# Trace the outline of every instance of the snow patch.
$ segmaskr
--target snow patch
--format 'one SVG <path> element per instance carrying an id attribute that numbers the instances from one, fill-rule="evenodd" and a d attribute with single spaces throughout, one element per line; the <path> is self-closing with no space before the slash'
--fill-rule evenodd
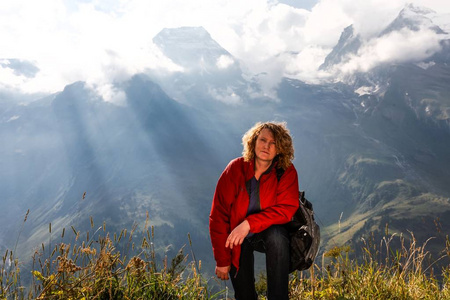
<path id="1" fill-rule="evenodd" d="M 375 86 L 362 86 L 355 90 L 354 92 L 360 96 L 367 95 L 371 95 L 379 91 L 380 87 L 377 85 Z"/>
<path id="2" fill-rule="evenodd" d="M 6 121 L 6 123 L 7 123 L 11 122 L 20 118 L 20 116 L 19 115 L 15 115 L 11 117 L 11 118 Z"/>
<path id="3" fill-rule="evenodd" d="M 435 65 L 435 62 L 433 61 L 429 61 L 431 62 L 422 62 L 416 63 L 417 66 L 425 70 Z"/>

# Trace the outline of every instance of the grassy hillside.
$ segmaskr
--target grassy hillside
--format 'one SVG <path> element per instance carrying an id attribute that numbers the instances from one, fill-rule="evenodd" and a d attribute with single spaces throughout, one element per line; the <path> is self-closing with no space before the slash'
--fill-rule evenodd
<path id="1" fill-rule="evenodd" d="M 15 254 L 15 250 L 6 250 L 0 262 L 0 299 L 232 299 L 231 283 L 225 285 L 212 276 L 202 273 L 202 257 L 196 257 L 193 251 L 190 236 L 187 237 L 187 245 L 171 258 L 163 254 L 168 252 L 155 247 L 155 233 L 153 227 L 148 227 L 148 220 L 142 229 L 135 225 L 129 232 L 125 229 L 118 233 L 108 233 L 105 223 L 97 229 L 91 219 L 91 229 L 83 233 L 72 228 L 53 235 L 54 241 L 57 237 L 72 236 L 72 243 L 57 242 L 53 245 L 49 242 L 43 243 L 34 252 L 32 265 L 28 268 Z M 358 260 L 350 258 L 355 250 L 348 246 L 337 244 L 327 250 L 310 270 L 292 273 L 290 283 L 290 299 L 450 299 L 449 278 L 450 241 L 447 235 L 445 244 L 441 245 L 440 257 L 431 258 L 427 248 L 427 243 L 419 244 L 413 235 L 407 237 L 389 233 L 381 241 L 366 239 L 359 250 L 362 254 Z M 264 273 L 257 282 L 257 289 L 261 299 L 265 299 L 266 286 Z M 438 262 L 447 267 L 435 268 Z M 49 224 L 49 236 L 53 232 Z"/>
<path id="2" fill-rule="evenodd" d="M 328 248 L 337 245 L 350 244 L 358 250 L 361 246 L 362 240 L 372 236 L 379 240 L 388 234 L 395 234 L 407 236 L 413 231 L 418 243 L 425 243 L 429 238 L 428 249 L 436 258 L 442 250 L 441 246 L 446 242 L 446 232 L 450 232 L 450 223 L 448 222 L 450 214 L 450 199 L 440 191 L 427 185 L 426 181 L 422 177 L 403 157 L 380 151 L 355 152 L 347 157 L 345 166 L 339 171 L 338 181 L 348 192 L 351 209 L 344 210 L 339 219 L 329 226 L 323 229 L 323 239 L 327 244 Z M 356 251 L 358 256 L 361 256 L 361 251 Z"/>

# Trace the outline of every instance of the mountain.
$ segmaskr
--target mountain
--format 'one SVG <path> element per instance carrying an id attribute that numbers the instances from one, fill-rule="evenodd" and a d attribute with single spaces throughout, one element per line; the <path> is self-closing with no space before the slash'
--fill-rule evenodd
<path id="1" fill-rule="evenodd" d="M 408 29 L 412 31 L 418 31 L 425 28 L 430 30 L 438 34 L 443 34 L 445 33 L 439 26 L 435 25 L 428 15 L 435 13 L 433 10 L 423 7 L 418 7 L 411 4 L 407 4 L 400 12 L 396 19 L 387 26 L 379 35 L 382 36 L 388 34 L 392 32 L 399 31 L 403 29 Z"/>
<path id="2" fill-rule="evenodd" d="M 429 36 L 433 34 L 439 37 L 440 41 L 448 39 L 447 33 L 432 21 L 437 19 L 435 12 L 427 8 L 421 7 L 417 7 L 412 4 L 407 4 L 400 12 L 396 18 L 383 30 L 378 34 L 363 38 L 355 29 L 353 24 L 344 29 L 337 44 L 327 56 L 322 64 L 318 69 L 331 72 L 343 81 L 351 84 L 350 80 L 354 80 L 353 76 L 349 75 L 342 71 L 342 67 L 347 68 L 346 64 L 352 64 L 351 59 L 360 58 L 363 71 L 360 73 L 365 73 L 371 70 L 370 65 L 374 64 L 372 61 L 376 56 L 379 60 L 376 64 L 392 64 L 396 61 L 385 61 L 387 53 L 394 51 L 386 45 L 384 41 L 391 39 L 405 39 L 408 44 L 412 43 L 405 36 L 420 34 L 420 36 Z M 408 52 L 413 52 L 412 49 L 399 47 L 405 52 L 397 58 L 397 61 L 425 60 L 434 53 L 437 52 L 435 48 L 443 47 L 442 41 L 440 46 L 436 44 L 434 49 L 429 45 L 425 46 L 426 51 L 420 54 L 416 53 L 415 58 Z M 447 27 L 449 22 L 438 21 L 439 25 Z M 376 82 L 377 78 L 368 78 L 366 73 L 366 81 Z M 422 43 L 432 43 L 430 40 Z M 413 48 L 418 46 L 411 44 Z M 365 58 L 360 56 L 366 54 Z"/>
<path id="3" fill-rule="evenodd" d="M 330 228 L 328 235 L 333 237 L 330 244 L 348 241 L 356 243 L 369 232 L 375 233 L 376 240 L 381 238 L 388 226 L 391 232 L 405 233 L 409 230 L 414 232 L 422 243 L 431 236 L 437 237 L 428 244 L 434 251 L 446 243 L 444 233 L 450 229 L 448 222 L 440 222 L 449 218 L 449 172 L 447 166 L 450 161 L 450 153 L 444 149 L 450 146 L 449 94 L 450 90 L 449 48 L 450 40 L 443 38 L 440 43 L 440 50 L 418 63 L 414 61 L 401 63 L 381 64 L 367 72 L 358 72 L 346 78 L 347 85 L 355 90 L 356 96 L 348 103 L 356 115 L 354 125 L 359 129 L 357 135 L 365 140 L 363 148 L 356 147 L 344 154 L 346 161 L 337 169 L 337 178 L 342 188 L 349 194 L 353 208 L 343 214 L 344 218 Z M 406 29 L 416 32 L 425 28 L 439 35 L 444 35 L 443 31 L 424 15 L 432 13 L 428 10 L 407 5 L 398 16 L 379 36 L 383 36 Z M 348 26 L 344 31 L 338 43 L 322 65 L 323 69 L 337 68 L 339 64 L 351 55 L 357 54 L 360 40 Z"/>
<path id="4" fill-rule="evenodd" d="M 429 244 L 443 245 L 443 233 L 450 229 L 447 223 L 438 221 L 448 219 L 449 207 L 449 171 L 446 167 L 450 161 L 450 154 L 445 150 L 450 144 L 449 119 L 447 113 L 449 105 L 447 96 L 450 90 L 448 84 L 449 69 L 447 64 L 437 65 L 425 70 L 413 64 L 402 64 L 382 70 L 387 88 L 379 92 L 363 95 L 358 98 L 361 107 L 355 106 L 355 112 L 358 117 L 356 125 L 360 131 L 360 136 L 365 137 L 372 145 L 361 151 L 348 152 L 346 163 L 339 172 L 339 181 L 351 193 L 355 208 L 339 228 L 335 227 L 331 234 L 335 236 L 334 240 L 357 240 L 369 231 L 378 231 L 379 236 L 383 234 L 383 226 L 389 225 L 391 232 L 404 232 L 410 229 L 423 241 L 431 235 L 440 237 Z"/>
<path id="5" fill-rule="evenodd" d="M 223 103 L 230 103 L 237 104 L 248 98 L 248 90 L 260 91 L 257 85 L 245 79 L 238 60 L 218 44 L 203 27 L 182 27 L 173 29 L 166 28 L 154 37 L 153 41 L 165 55 L 185 71 L 172 74 L 151 74 L 151 78 L 165 89 L 172 98 L 189 105 L 196 106 L 208 106 L 208 108 L 214 110 Z"/>
<path id="6" fill-rule="evenodd" d="M 140 237 L 148 214 L 151 225 L 155 226 L 155 246 L 162 257 L 185 245 L 190 232 L 196 257 L 202 260 L 205 272 L 213 274 L 213 260 L 208 234 L 208 216 L 217 179 L 228 162 L 241 154 L 241 135 L 257 121 L 271 120 L 286 121 L 292 133 L 296 150 L 294 163 L 298 171 L 300 187 L 314 204 L 316 215 L 323 230 L 323 249 L 341 243 L 358 243 L 367 236 L 382 237 L 385 231 L 407 234 L 410 229 L 421 241 L 437 236 L 430 244 L 434 254 L 442 249 L 445 232 L 449 232 L 450 196 L 449 152 L 450 142 L 450 41 L 443 39 L 439 50 L 420 62 L 384 63 L 366 72 L 357 72 L 345 82 L 310 84 L 285 77 L 276 89 L 278 101 L 254 96 L 260 87 L 248 76 L 244 76 L 239 61 L 214 41 L 203 28 L 185 27 L 164 30 L 153 39 L 164 54 L 184 70 L 173 74 L 139 73 L 116 87 L 126 93 L 126 104 L 119 106 L 106 102 L 81 81 L 66 86 L 61 92 L 25 104 L 3 95 L 0 112 L 0 139 L 5 142 L 0 149 L 0 192 L 3 196 L 0 214 L 0 247 L 12 248 L 18 237 L 25 212 L 31 210 L 20 237 L 18 251 L 20 257 L 29 257 L 41 243 L 63 240 L 58 233 L 72 226 L 82 233 L 93 230 L 105 222 L 109 231 L 115 232 L 138 225 L 135 236 Z M 363 42 L 352 27 L 346 27 L 336 47 L 323 63 L 324 70 L 337 66 L 351 54 L 356 56 Z M 390 30 L 403 27 L 390 26 Z M 91 216 L 95 227 L 91 228 Z"/>
<path id="7" fill-rule="evenodd" d="M 353 24 L 344 29 L 337 44 L 333 49 L 327 56 L 323 64 L 318 68 L 321 70 L 325 70 L 329 68 L 334 65 L 341 63 L 347 58 L 345 57 L 352 54 L 356 54 L 360 47 L 362 43 L 359 36 L 355 34 Z"/>
<path id="8" fill-rule="evenodd" d="M 174 29 L 170 28 L 165 28 L 153 38 L 153 42 L 163 51 L 163 53 L 175 63 L 192 71 L 198 71 L 201 75 L 216 71 L 219 69 L 218 63 L 221 58 L 226 58 L 230 60 L 230 64 L 234 64 L 234 59 L 231 54 L 220 46 L 203 27 L 183 27 Z"/>
<path id="9" fill-rule="evenodd" d="M 0 160 L 2 166 L 0 191 L 4 194 L 2 205 L 7 208 L 0 213 L 1 244 L 11 244 L 22 220 L 18 217 L 30 208 L 30 214 L 22 235 L 25 243 L 35 246 L 48 239 L 48 224 L 52 223 L 53 232 L 57 232 L 72 225 L 79 230 L 88 230 L 91 215 L 96 222 L 105 222 L 112 231 L 130 228 L 134 222 L 143 223 L 148 211 L 152 224 L 159 227 L 158 232 L 163 238 L 159 246 L 163 248 L 172 243 L 176 252 L 186 241 L 187 233 L 191 231 L 191 236 L 205 241 L 207 233 L 205 226 L 216 178 L 220 173 L 217 166 L 225 164 L 224 159 L 216 157 L 222 153 L 220 146 L 204 142 L 213 136 L 220 140 L 223 135 L 217 128 L 208 125 L 210 117 L 174 101 L 144 75 L 137 75 L 124 85 L 127 96 L 127 103 L 125 107 L 116 106 L 102 100 L 82 82 L 71 84 L 49 102 L 45 99 L 39 100 L 28 106 L 13 105 L 3 113 L 0 134 L 8 143 L 2 149 Z M 18 250 L 22 256 L 30 255 L 31 247 Z M 184 228 L 181 235 L 179 228 Z"/>

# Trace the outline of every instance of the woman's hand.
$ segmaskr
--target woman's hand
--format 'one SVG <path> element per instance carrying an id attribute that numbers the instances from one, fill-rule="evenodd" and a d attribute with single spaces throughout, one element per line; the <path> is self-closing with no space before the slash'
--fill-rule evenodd
<path id="1" fill-rule="evenodd" d="M 230 270 L 231 266 L 220 267 L 216 266 L 215 271 L 215 273 L 219 279 L 224 280 L 228 280 L 229 278 L 228 274 Z"/>
<path id="2" fill-rule="evenodd" d="M 235 246 L 240 245 L 243 243 L 244 239 L 248 234 L 250 230 L 250 226 L 247 220 L 245 220 L 240 224 L 232 231 L 228 237 L 226 242 L 225 247 L 229 247 L 231 250 Z"/>

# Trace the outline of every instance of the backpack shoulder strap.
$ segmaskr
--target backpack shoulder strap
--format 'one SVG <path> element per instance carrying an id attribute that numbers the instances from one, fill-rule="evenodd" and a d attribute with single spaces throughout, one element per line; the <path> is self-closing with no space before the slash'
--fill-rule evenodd
<path id="1" fill-rule="evenodd" d="M 276 168 L 276 174 L 278 182 L 279 182 L 281 178 L 285 171 L 283 168 Z"/>

